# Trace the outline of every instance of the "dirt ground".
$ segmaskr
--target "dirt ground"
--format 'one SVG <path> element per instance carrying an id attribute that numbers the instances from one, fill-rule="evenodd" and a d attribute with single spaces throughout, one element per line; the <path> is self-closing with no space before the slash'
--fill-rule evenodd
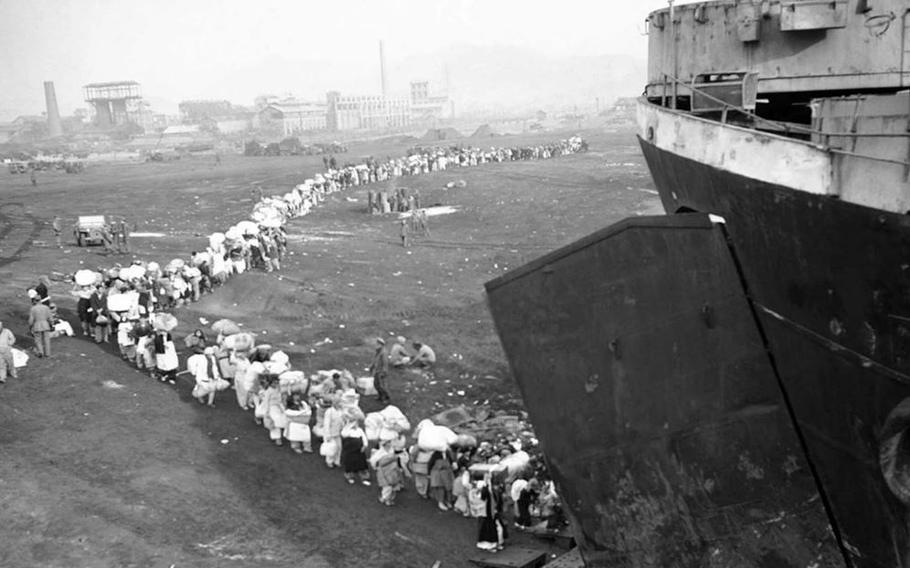
<path id="1" fill-rule="evenodd" d="M 159 384 L 121 361 L 113 351 L 79 337 L 55 340 L 51 360 L 32 358 L 19 379 L 0 386 L 0 563 L 12 567 L 202 566 L 319 567 L 367 566 L 462 567 L 475 552 L 476 521 L 440 511 L 407 490 L 393 509 L 378 504 L 376 487 L 348 486 L 338 472 L 327 470 L 319 458 L 272 446 L 265 431 L 237 407 L 231 390 L 220 394 L 214 409 L 201 407 L 190 398 L 191 382 L 185 375 L 176 387 Z M 658 201 L 632 133 L 582 132 L 590 142 L 590 153 L 542 161 L 490 164 L 400 180 L 397 184 L 420 190 L 423 203 L 454 205 L 457 213 L 430 218 L 431 236 L 403 249 L 393 217 L 367 216 L 364 189 L 338 193 L 309 215 L 288 223 L 291 255 L 280 273 L 247 273 L 195 304 L 178 310 L 178 339 L 199 327 L 198 318 L 232 317 L 290 355 L 296 369 L 348 368 L 362 376 L 370 358 L 369 337 L 402 335 L 432 344 L 441 362 L 432 377 L 398 371 L 390 379 L 392 398 L 414 422 L 456 403 L 514 411 L 521 406 L 485 303 L 482 283 L 550 250 L 627 216 L 659 213 Z M 41 275 L 128 263 L 134 257 L 163 263 L 205 246 L 206 235 L 247 217 L 259 186 L 266 195 L 284 192 L 322 168 L 320 157 L 251 158 L 227 155 L 218 167 L 210 156 L 165 163 L 90 166 L 84 174 L 40 173 L 34 189 L 27 175 L 0 174 L 0 318 L 28 348 L 26 289 Z M 99 247 L 77 248 L 67 231 L 63 249 L 56 248 L 49 223 L 59 214 L 68 228 L 78 214 L 126 215 L 139 232 L 161 232 L 164 238 L 133 237 L 133 255 L 104 255 Z M 403 155 L 405 145 L 356 144 L 339 160 Z M 64 314 L 77 327 L 69 284 L 55 280 L 50 292 Z M 500 145 L 554 140 L 572 133 L 545 133 L 532 138 L 498 137 L 482 143 Z M 467 187 L 444 190 L 446 181 L 464 180 Z"/>

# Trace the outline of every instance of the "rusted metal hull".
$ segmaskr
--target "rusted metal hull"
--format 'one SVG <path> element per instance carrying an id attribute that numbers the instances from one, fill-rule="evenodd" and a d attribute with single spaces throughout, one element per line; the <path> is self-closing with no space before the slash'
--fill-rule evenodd
<path id="1" fill-rule="evenodd" d="M 843 566 L 825 511 L 753 311 L 744 294 L 741 276 L 721 226 L 711 223 L 704 214 L 626 220 L 486 284 L 495 323 L 552 472 L 566 504 L 579 547 L 587 566 L 633 567 L 760 566 Z"/>
<path id="2" fill-rule="evenodd" d="M 863 567 L 908 566 L 907 489 L 905 460 L 910 453 L 903 433 L 909 421 L 900 406 L 910 395 L 910 223 L 909 217 L 750 179 L 688 159 L 639 140 L 666 211 L 700 211 L 724 216 L 730 239 L 782 385 L 796 417 L 796 428 L 805 441 L 808 461 L 814 466 L 821 491 L 830 505 L 832 527 L 841 538 L 843 553 L 852 566 Z"/>

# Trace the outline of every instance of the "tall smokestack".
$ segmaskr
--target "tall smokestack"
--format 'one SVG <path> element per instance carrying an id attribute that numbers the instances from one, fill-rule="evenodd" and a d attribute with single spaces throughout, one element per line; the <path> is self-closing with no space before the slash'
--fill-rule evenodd
<path id="1" fill-rule="evenodd" d="M 386 74 L 386 65 L 384 51 L 384 44 L 381 39 L 379 42 L 380 67 L 381 75 L 381 87 L 383 99 L 388 97 L 387 89 Z"/>
<path id="2" fill-rule="evenodd" d="M 48 128 L 48 134 L 50 138 L 62 136 L 63 132 L 55 92 L 54 82 L 50 81 L 45 81 L 44 86 L 46 101 Z"/>

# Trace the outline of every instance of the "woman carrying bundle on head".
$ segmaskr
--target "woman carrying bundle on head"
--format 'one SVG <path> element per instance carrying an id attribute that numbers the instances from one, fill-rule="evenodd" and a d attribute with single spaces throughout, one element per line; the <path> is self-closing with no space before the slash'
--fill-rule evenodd
<path id="1" fill-rule="evenodd" d="M 290 394 L 287 400 L 285 408 L 285 413 L 288 423 L 285 433 L 285 437 L 289 440 L 292 450 L 297 453 L 312 453 L 312 449 L 311 434 L 309 425 L 312 414 L 312 410 L 305 398 L 304 393 L 295 391 Z"/>

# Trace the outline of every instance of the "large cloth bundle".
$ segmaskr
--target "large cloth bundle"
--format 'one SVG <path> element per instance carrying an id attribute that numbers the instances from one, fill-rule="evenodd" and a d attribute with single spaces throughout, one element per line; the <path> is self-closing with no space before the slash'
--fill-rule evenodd
<path id="1" fill-rule="evenodd" d="M 23 351 L 14 347 L 11 348 L 13 359 L 13 363 L 16 368 L 21 368 L 26 366 L 29 358 L 28 354 L 24 351 Z"/>
<path id="2" fill-rule="evenodd" d="M 263 363 L 267 373 L 278 376 L 289 370 L 289 366 L 288 363 L 278 361 L 274 361 L 270 360 Z"/>
<path id="3" fill-rule="evenodd" d="M 111 294 L 107 296 L 107 309 L 112 312 L 126 312 L 134 309 L 138 310 L 139 296 L 138 292 L 129 291 L 117 294 Z"/>
<path id="4" fill-rule="evenodd" d="M 340 398 L 342 406 L 346 408 L 356 408 L 359 412 L 359 396 L 354 389 L 347 389 L 341 393 L 341 397 Z M 360 414 L 360 418 L 362 421 L 363 417 L 362 411 Z"/>
<path id="5" fill-rule="evenodd" d="M 229 241 L 232 243 L 241 242 L 243 238 L 243 232 L 235 226 L 231 226 L 225 233 L 225 244 Z"/>
<path id="6" fill-rule="evenodd" d="M 209 243 L 211 248 L 216 249 L 220 247 L 225 242 L 226 238 L 225 234 L 220 232 L 214 232 L 209 237 Z"/>
<path id="7" fill-rule="evenodd" d="M 238 231 L 243 235 L 247 235 L 254 236 L 258 235 L 260 231 L 259 226 L 255 223 L 249 220 L 245 220 L 240 222 L 235 226 Z"/>
<path id="8" fill-rule="evenodd" d="M 528 453 L 524 451 L 518 451 L 503 458 L 498 465 L 502 468 L 507 470 L 509 478 L 513 478 L 518 476 L 528 468 L 530 464 L 530 457 Z"/>
<path id="9" fill-rule="evenodd" d="M 211 329 L 214 332 L 226 336 L 230 336 L 236 334 L 240 334 L 241 330 L 237 323 L 229 319 L 219 319 L 212 324 Z"/>
<path id="10" fill-rule="evenodd" d="M 385 427 L 384 417 L 378 412 L 371 412 L 366 414 L 364 421 L 364 429 L 369 441 L 376 441 L 380 439 L 380 433 Z"/>
<path id="11" fill-rule="evenodd" d="M 278 376 L 280 389 L 284 392 L 288 393 L 295 392 L 306 392 L 309 382 L 303 371 L 285 371 Z"/>
<path id="12" fill-rule="evenodd" d="M 152 323 L 153 329 L 164 331 L 172 331 L 178 324 L 178 320 L 173 315 L 166 313 L 157 313 Z"/>
<path id="13" fill-rule="evenodd" d="M 88 286 L 94 284 L 96 280 L 96 273 L 93 271 L 85 269 L 77 271 L 74 275 L 74 280 L 77 285 L 82 286 Z"/>
<path id="14" fill-rule="evenodd" d="M 393 405 L 388 405 L 378 413 L 383 417 L 384 423 L 386 427 L 399 433 L 410 430 L 411 426 L 407 418 L 399 408 Z"/>
<path id="15" fill-rule="evenodd" d="M 418 446 L 421 450 L 430 451 L 446 451 L 453 444 L 457 441 L 457 435 L 450 429 L 444 426 L 439 426 L 432 424 L 422 427 L 418 434 Z"/>
<path id="16" fill-rule="evenodd" d="M 224 338 L 222 342 L 225 348 L 237 351 L 246 351 L 250 350 L 254 347 L 255 343 L 253 335 L 249 333 L 234 333 Z"/>

